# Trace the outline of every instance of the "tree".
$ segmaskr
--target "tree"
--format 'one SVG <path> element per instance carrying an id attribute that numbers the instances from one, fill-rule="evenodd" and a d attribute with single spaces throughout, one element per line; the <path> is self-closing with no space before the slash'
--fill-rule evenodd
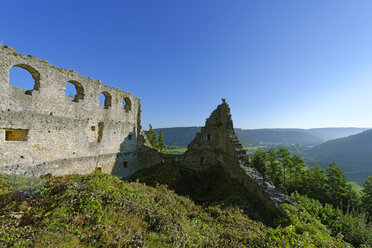
<path id="1" fill-rule="evenodd" d="M 252 166 L 258 170 L 262 176 L 265 176 L 267 174 L 267 170 L 266 166 L 267 162 L 267 156 L 266 152 L 260 149 L 258 149 L 255 153 L 252 158 Z"/>
<path id="2" fill-rule="evenodd" d="M 161 129 L 159 134 L 158 141 L 158 147 L 160 151 L 166 150 L 165 149 L 166 147 L 164 143 L 163 131 Z"/>
<path id="3" fill-rule="evenodd" d="M 292 162 L 290 156 L 290 152 L 286 149 L 283 147 L 281 147 L 276 153 L 278 158 L 281 163 L 282 167 L 282 172 L 283 184 L 286 188 L 286 170 L 292 166 Z"/>
<path id="4" fill-rule="evenodd" d="M 303 186 L 302 193 L 307 195 L 311 198 L 316 199 L 324 203 L 326 198 L 325 189 L 325 184 L 326 180 L 325 171 L 319 166 L 317 166 L 305 171 L 303 178 Z"/>
<path id="5" fill-rule="evenodd" d="M 153 129 L 151 124 L 149 124 L 149 130 L 147 131 L 145 131 L 145 133 L 151 145 L 154 149 L 158 149 L 157 137 L 156 133 Z"/>
<path id="6" fill-rule="evenodd" d="M 357 192 L 353 188 L 351 184 L 347 183 L 346 187 L 346 191 L 344 194 L 341 201 L 346 203 L 343 210 L 350 211 L 356 211 L 360 208 L 358 208 L 361 204 L 361 198 Z"/>
<path id="7" fill-rule="evenodd" d="M 277 160 L 277 155 L 274 149 L 272 147 L 267 154 L 268 161 L 268 165 L 267 173 L 270 177 L 274 185 L 278 185 L 280 183 L 279 179 L 280 173 L 280 164 Z"/>
<path id="8" fill-rule="evenodd" d="M 290 159 L 292 160 L 293 168 L 294 179 L 293 188 L 297 190 L 298 190 L 300 181 L 301 181 L 302 177 L 303 174 L 306 167 L 306 165 L 303 159 L 297 155 L 296 154 Z"/>
<path id="9" fill-rule="evenodd" d="M 363 194 L 362 199 L 362 205 L 365 211 L 367 212 L 369 220 L 370 222 L 372 219 L 372 176 L 369 176 L 367 180 L 365 182 L 363 186 L 363 191 L 362 189 Z"/>
<path id="10" fill-rule="evenodd" d="M 342 203 L 342 201 L 341 203 L 343 197 L 347 192 L 347 181 L 344 176 L 343 172 L 335 163 L 331 163 L 327 169 L 326 171 L 326 175 L 327 179 L 326 180 L 327 194 L 329 203 L 330 203 L 336 207 L 341 207 Z"/>

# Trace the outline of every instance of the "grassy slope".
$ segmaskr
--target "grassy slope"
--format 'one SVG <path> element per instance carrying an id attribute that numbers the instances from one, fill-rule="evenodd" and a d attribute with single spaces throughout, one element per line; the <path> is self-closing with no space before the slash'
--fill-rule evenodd
<path id="1" fill-rule="evenodd" d="M 113 176 L 101 173 L 93 173 L 89 175 L 57 177 L 38 180 L 30 186 L 29 181 L 7 176 L 0 176 L 0 247 L 164 247 L 350 247 L 338 237 L 330 237 L 331 232 L 316 219 L 303 210 L 290 206 L 284 207 L 291 219 L 279 220 L 284 225 L 273 228 L 251 219 L 236 205 L 197 205 L 189 198 L 180 196 L 162 185 L 153 187 L 137 182 L 124 182 Z"/>

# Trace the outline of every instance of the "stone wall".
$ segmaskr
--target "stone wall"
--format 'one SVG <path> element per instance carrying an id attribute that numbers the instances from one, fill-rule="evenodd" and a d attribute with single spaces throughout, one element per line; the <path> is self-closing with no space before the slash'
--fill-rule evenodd
<path id="1" fill-rule="evenodd" d="M 205 125 L 189 145 L 187 150 L 181 159 L 179 159 L 182 169 L 192 173 L 197 174 L 208 169 L 213 166 L 218 166 L 224 169 L 232 178 L 237 180 L 242 183 L 250 194 L 257 196 L 261 205 L 266 209 L 276 215 L 281 214 L 279 206 L 283 203 L 288 203 L 292 202 L 289 196 L 282 193 L 270 182 L 265 180 L 256 169 L 250 166 L 249 160 L 234 131 L 233 124 L 228 104 L 223 99 L 223 103 L 214 111 L 206 121 Z"/>
<path id="2" fill-rule="evenodd" d="M 123 177 L 130 175 L 138 169 L 137 158 L 137 138 L 141 128 L 140 110 L 141 112 L 140 100 L 129 93 L 110 87 L 90 78 L 86 78 L 71 70 L 58 68 L 45 61 L 32 56 L 20 55 L 13 48 L 4 46 L 0 48 L 0 173 L 11 173 L 32 176 L 37 176 L 49 173 L 56 175 L 76 173 L 89 173 L 99 166 L 103 171 Z M 24 90 L 9 84 L 9 70 L 14 67 L 20 67 L 30 72 L 35 82 L 34 88 L 30 90 Z M 70 82 L 75 86 L 77 93 L 73 99 L 65 95 L 66 82 Z M 99 105 L 99 96 L 102 92 L 106 97 L 105 106 Z M 126 104 L 123 108 L 123 100 Z"/>

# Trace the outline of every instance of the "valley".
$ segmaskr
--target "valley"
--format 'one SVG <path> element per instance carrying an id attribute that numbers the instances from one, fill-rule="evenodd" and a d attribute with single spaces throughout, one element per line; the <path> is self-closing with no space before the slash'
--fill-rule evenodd
<path id="1" fill-rule="evenodd" d="M 372 152 L 372 131 L 367 128 L 326 128 L 304 129 L 245 129 L 235 128 L 235 131 L 248 156 L 252 157 L 258 149 L 266 151 L 272 149 L 277 150 L 282 146 L 292 153 L 301 156 L 309 167 L 313 167 L 320 165 L 323 169 L 327 168 L 330 163 L 335 162 L 345 173 L 346 178 L 350 181 L 355 182 L 359 185 L 362 185 L 369 175 L 372 175 Z M 185 152 L 188 144 L 192 140 L 196 133 L 200 131 L 200 127 L 175 127 L 173 128 L 162 128 L 168 153 L 177 154 L 181 154 Z M 154 129 L 158 134 L 161 129 Z"/>

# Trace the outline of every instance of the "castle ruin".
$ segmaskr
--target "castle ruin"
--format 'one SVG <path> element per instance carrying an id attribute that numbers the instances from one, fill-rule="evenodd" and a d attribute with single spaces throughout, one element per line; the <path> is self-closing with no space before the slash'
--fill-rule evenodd
<path id="1" fill-rule="evenodd" d="M 4 173 L 31 176 L 38 176 L 47 174 L 60 175 L 76 173 L 82 174 L 91 172 L 98 168 L 102 171 L 123 177 L 130 175 L 137 169 L 137 137 L 141 130 L 141 121 L 140 117 L 141 107 L 140 100 L 129 93 L 110 87 L 90 78 L 86 78 L 71 70 L 58 68 L 44 60 L 28 55 L 19 55 L 13 48 L 5 46 L 0 48 L 0 172 Z M 9 84 L 9 70 L 14 67 L 19 67 L 28 71 L 34 79 L 34 86 L 32 90 L 24 90 Z M 75 86 L 77 94 L 72 98 L 65 96 L 66 83 L 70 82 Z M 105 99 L 104 106 L 99 105 L 99 94 L 104 93 Z"/>
<path id="2" fill-rule="evenodd" d="M 235 134 L 228 104 L 224 100 L 207 120 L 205 125 L 190 144 L 184 155 L 173 155 L 161 153 L 151 148 L 141 133 L 141 101 L 129 93 L 105 85 L 100 82 L 80 75 L 74 71 L 58 68 L 45 61 L 32 56 L 20 55 L 13 48 L 5 46 L 0 48 L 0 173 L 24 175 L 28 176 L 79 174 L 87 174 L 97 169 L 123 178 L 130 176 L 139 169 L 158 165 L 165 160 L 175 161 L 183 171 L 197 174 L 214 166 L 221 168 L 233 178 L 243 184 L 248 192 L 255 195 L 266 209 L 272 209 L 275 214 L 280 214 L 280 204 L 291 201 L 289 197 L 276 189 L 272 183 L 264 179 L 250 164 L 246 153 Z M 33 90 L 25 90 L 9 85 L 9 70 L 14 67 L 21 67 L 31 74 L 35 82 Z M 72 98 L 65 96 L 66 83 L 73 83 L 76 89 L 76 95 Z M 99 94 L 104 93 L 105 98 L 104 107 L 99 104 Z"/>

